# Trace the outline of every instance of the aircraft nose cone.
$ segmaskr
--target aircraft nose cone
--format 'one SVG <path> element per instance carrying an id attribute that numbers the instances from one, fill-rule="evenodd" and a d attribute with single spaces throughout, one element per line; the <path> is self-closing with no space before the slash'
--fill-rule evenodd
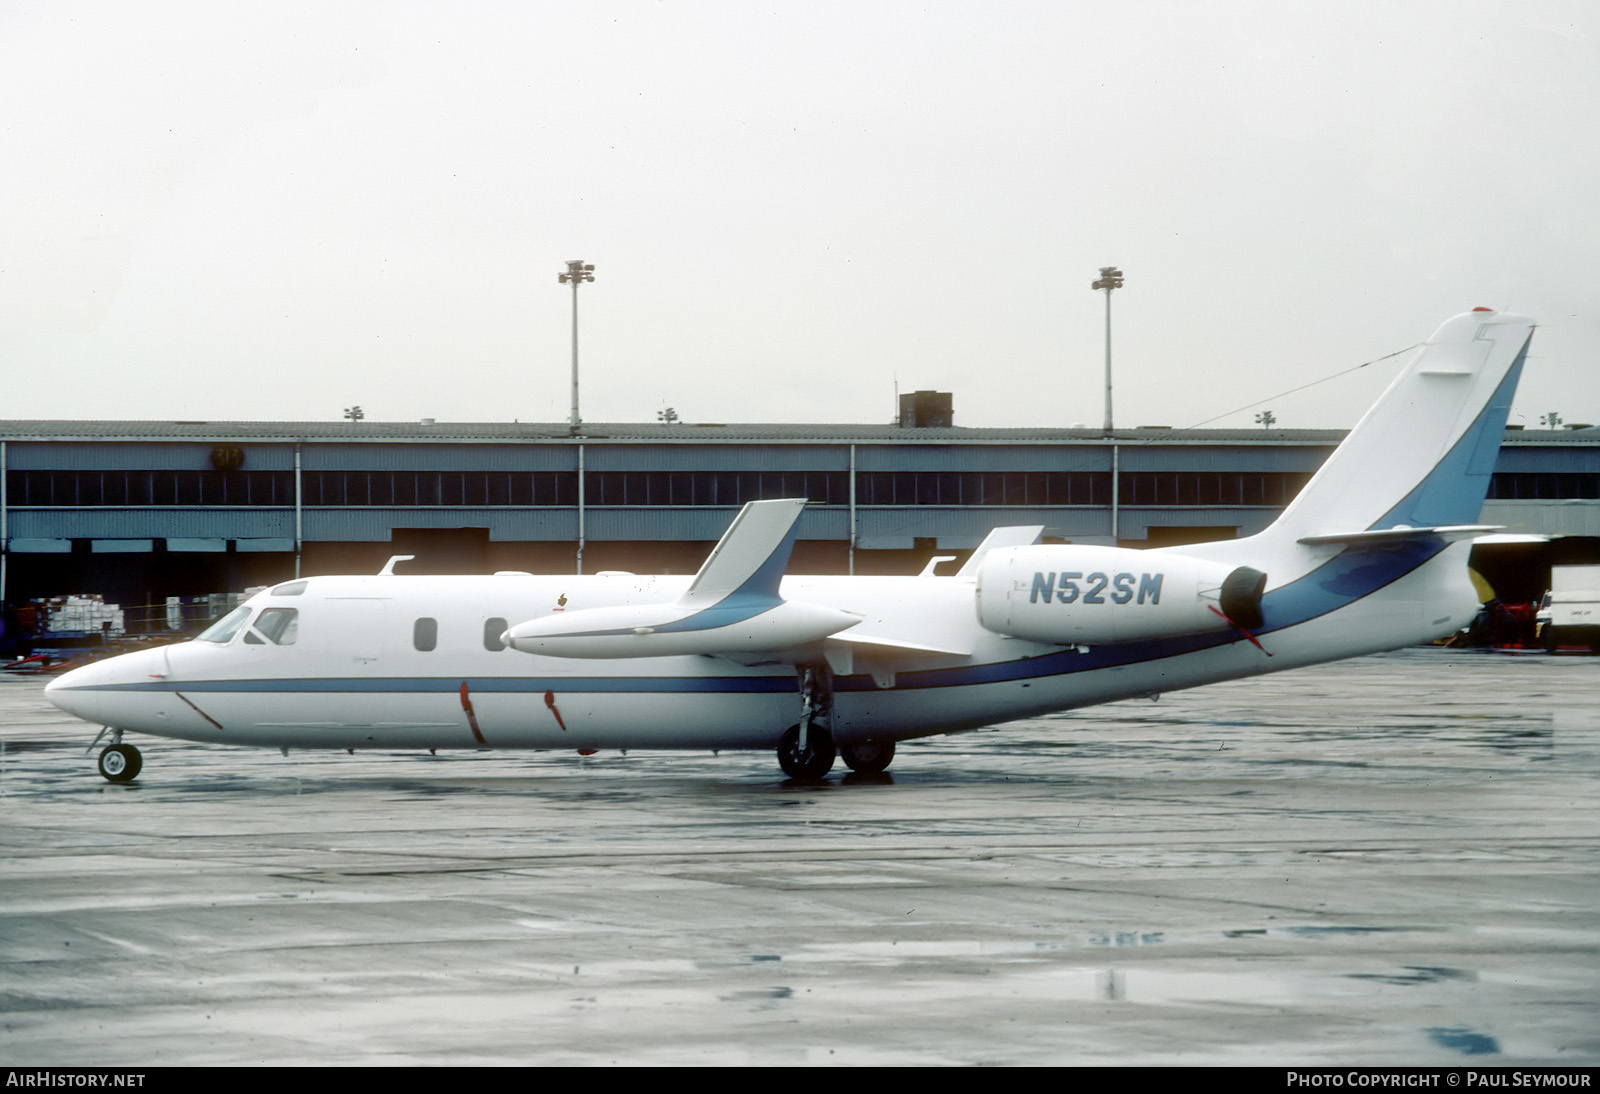
<path id="1" fill-rule="evenodd" d="M 104 674 L 96 672 L 104 667 L 97 664 L 72 670 L 51 680 L 44 689 L 45 698 L 59 709 L 87 721 L 96 722 L 100 720 L 101 697 L 98 691 L 92 689 L 97 677 Z"/>
<path id="2" fill-rule="evenodd" d="M 45 698 L 58 708 L 87 721 L 106 724 L 115 719 L 121 706 L 117 698 L 128 689 L 167 676 L 166 654 L 162 648 L 125 654 L 94 662 L 72 670 L 52 680 L 45 688 Z"/>

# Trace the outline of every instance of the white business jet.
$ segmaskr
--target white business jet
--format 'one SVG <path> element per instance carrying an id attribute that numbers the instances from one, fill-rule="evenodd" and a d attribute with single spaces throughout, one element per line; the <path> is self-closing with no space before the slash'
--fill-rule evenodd
<path id="1" fill-rule="evenodd" d="M 315 577 L 284 582 L 257 595 L 192 641 L 126 654 L 64 674 L 45 690 L 50 701 L 111 734 L 98 765 L 109 780 L 132 781 L 143 761 L 124 733 L 291 749 L 772 749 L 792 779 L 821 779 L 840 755 L 855 772 L 883 772 L 902 740 L 1402 647 L 1436 638 L 1466 624 L 1479 606 L 1465 567 L 1470 538 L 1496 529 L 1476 524 L 1534 325 L 1529 319 L 1481 308 L 1446 321 L 1272 527 L 1245 539 L 1158 550 L 1035 543 L 1040 527 L 995 529 L 955 576 L 882 577 L 784 576 L 804 498 L 748 503 L 693 578 L 607 573 L 584 576 L 398 576 Z"/>

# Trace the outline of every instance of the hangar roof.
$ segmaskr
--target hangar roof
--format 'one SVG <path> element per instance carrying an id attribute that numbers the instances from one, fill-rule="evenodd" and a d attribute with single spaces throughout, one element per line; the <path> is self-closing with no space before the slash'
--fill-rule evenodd
<path id="1" fill-rule="evenodd" d="M 929 427 L 903 427 L 893 424 L 585 423 L 576 437 L 565 423 L 320 421 L 283 422 L 231 421 L 0 420 L 0 440 L 69 442 L 135 440 L 142 441 L 400 443 L 557 443 L 594 442 L 666 444 L 750 443 L 765 444 L 1104 444 L 1101 429 Z M 1138 444 L 1314 446 L 1334 446 L 1346 435 L 1343 429 L 1179 429 L 1145 426 L 1114 431 L 1116 440 Z M 1505 441 L 1513 445 L 1600 444 L 1600 427 L 1577 430 L 1507 430 Z"/>

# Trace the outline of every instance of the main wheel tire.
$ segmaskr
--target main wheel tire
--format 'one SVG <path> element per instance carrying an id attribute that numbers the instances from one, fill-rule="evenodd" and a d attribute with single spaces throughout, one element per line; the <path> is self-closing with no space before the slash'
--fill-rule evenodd
<path id="1" fill-rule="evenodd" d="M 142 756 L 138 749 L 130 745 L 122 744 L 108 745 L 99 755 L 98 762 L 99 773 L 108 780 L 115 783 L 128 783 L 136 778 L 142 767 Z"/>
<path id="2" fill-rule="evenodd" d="M 777 758 L 780 767 L 790 778 L 803 781 L 816 781 L 826 776 L 833 766 L 837 754 L 831 734 L 825 727 L 815 725 L 809 726 L 807 747 L 803 752 L 798 748 L 799 730 L 798 725 L 787 730 L 781 739 L 777 751 Z"/>
<path id="3" fill-rule="evenodd" d="M 853 771 L 863 774 L 880 774 L 889 767 L 895 756 L 895 741 L 868 741 L 840 747 L 840 754 L 846 765 Z"/>

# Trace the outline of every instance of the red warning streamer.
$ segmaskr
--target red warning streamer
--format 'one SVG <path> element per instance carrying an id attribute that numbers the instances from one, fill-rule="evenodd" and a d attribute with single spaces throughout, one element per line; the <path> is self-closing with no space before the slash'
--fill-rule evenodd
<path id="1" fill-rule="evenodd" d="M 480 730 L 469 695 L 468 684 L 464 680 L 460 687 L 460 700 L 462 708 L 466 714 L 471 731 L 478 744 L 485 745 L 486 741 Z"/>
<path id="2" fill-rule="evenodd" d="M 1238 631 L 1259 650 L 1269 658 L 1274 655 L 1265 649 L 1252 633 L 1241 626 L 1213 605 L 1208 605 L 1209 609 Z"/>
<path id="3" fill-rule="evenodd" d="M 553 691 L 547 690 L 544 694 L 544 700 L 545 704 L 553 714 L 562 731 L 566 732 L 567 728 L 557 707 Z"/>

